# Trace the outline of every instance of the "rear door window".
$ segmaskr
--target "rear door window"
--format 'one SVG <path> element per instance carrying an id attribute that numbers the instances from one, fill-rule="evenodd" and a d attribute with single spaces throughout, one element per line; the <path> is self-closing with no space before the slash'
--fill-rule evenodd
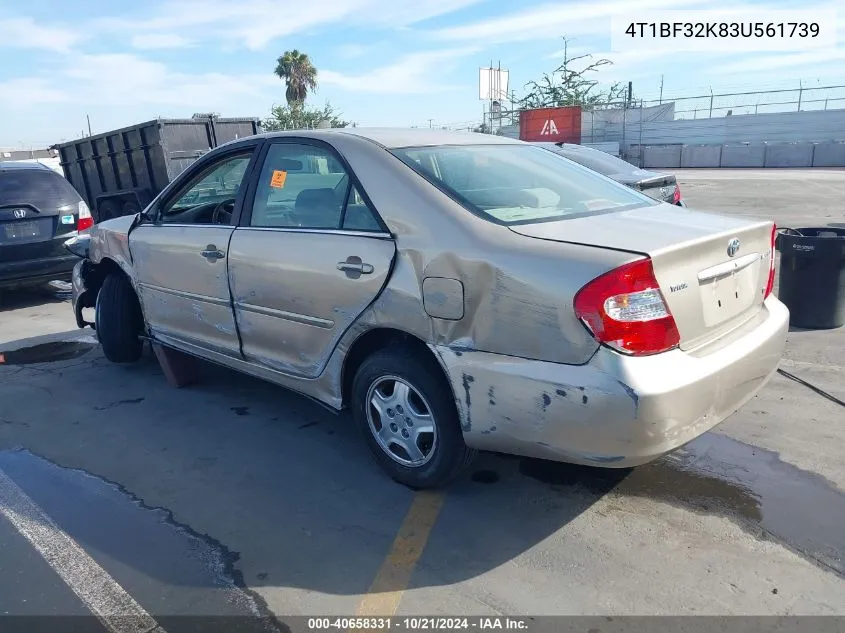
<path id="1" fill-rule="evenodd" d="M 276 143 L 270 147 L 260 175 L 250 222 L 252 227 L 324 229 L 339 229 L 349 186 L 349 177 L 342 165 L 327 149 L 313 145 L 293 143 Z"/>
<path id="2" fill-rule="evenodd" d="M 556 220 L 647 205 L 658 204 L 649 198 L 622 185 L 544 149 L 526 144 L 508 144 L 499 145 L 457 145 L 394 149 L 394 154 L 470 211 L 485 219 L 505 225 Z"/>

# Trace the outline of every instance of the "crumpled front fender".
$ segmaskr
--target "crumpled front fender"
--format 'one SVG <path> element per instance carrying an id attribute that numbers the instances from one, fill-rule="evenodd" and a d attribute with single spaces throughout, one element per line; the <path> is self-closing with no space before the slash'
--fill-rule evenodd
<path id="1" fill-rule="evenodd" d="M 96 270 L 96 266 L 87 258 L 79 261 L 74 267 L 72 274 L 72 287 L 71 300 L 76 323 L 79 328 L 89 326 L 95 329 L 95 323 L 85 321 L 82 314 L 84 308 L 95 307 L 97 294 L 102 283 L 102 275 Z"/>

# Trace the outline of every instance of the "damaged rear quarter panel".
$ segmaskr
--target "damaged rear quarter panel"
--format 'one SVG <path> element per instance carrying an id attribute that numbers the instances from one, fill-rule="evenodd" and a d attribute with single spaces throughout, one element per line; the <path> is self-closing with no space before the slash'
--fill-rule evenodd
<path id="1" fill-rule="evenodd" d="M 350 161 L 364 188 L 396 241 L 397 253 L 393 273 L 379 296 L 342 337 L 319 381 L 319 394 L 337 403 L 340 399 L 344 357 L 357 338 L 373 328 L 389 328 L 411 334 L 431 345 L 457 350 L 480 351 L 504 356 L 578 365 L 586 363 L 599 346 L 574 315 L 571 300 L 581 287 L 599 275 L 631 259 L 631 254 L 526 237 L 473 215 L 373 142 L 353 136 L 339 135 L 331 140 Z M 425 310 L 422 287 L 426 277 L 454 280 L 464 288 L 464 311 L 461 319 L 432 318 Z M 461 379 L 450 362 L 443 363 L 455 387 L 456 400 L 461 396 Z"/>
<path id="2" fill-rule="evenodd" d="M 356 174 L 397 242 L 397 260 L 394 272 L 379 298 L 361 319 L 378 327 L 397 327 L 435 345 L 459 347 L 524 358 L 578 364 L 586 362 L 599 346 L 576 318 L 571 305 L 575 293 L 589 281 L 632 257 L 628 254 L 602 249 L 554 242 L 517 235 L 508 228 L 476 217 L 376 144 L 354 136 L 342 135 L 333 141 L 355 167 Z M 428 316 L 423 303 L 422 282 L 429 277 L 454 280 L 464 287 L 464 311 L 461 319 L 441 319 Z"/>

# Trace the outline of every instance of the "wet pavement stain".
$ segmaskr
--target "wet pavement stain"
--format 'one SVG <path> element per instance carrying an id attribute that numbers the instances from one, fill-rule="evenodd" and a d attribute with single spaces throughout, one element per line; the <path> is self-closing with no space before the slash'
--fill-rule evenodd
<path id="1" fill-rule="evenodd" d="M 492 470 L 479 470 L 472 474 L 471 481 L 484 484 L 490 484 L 498 482 L 500 477 L 496 471 Z"/>
<path id="2" fill-rule="evenodd" d="M 781 460 L 778 454 L 746 444 L 717 433 L 708 433 L 681 449 L 649 464 L 631 469 L 605 469 L 526 459 L 520 461 L 520 473 L 548 484 L 560 491 L 579 486 L 595 493 L 654 499 L 698 512 L 723 516 L 732 519 L 754 536 L 765 538 L 784 546 L 823 568 L 845 579 L 845 493 L 820 475 L 802 470 Z"/>
<path id="3" fill-rule="evenodd" d="M 91 342 L 67 341 L 56 341 L 4 352 L 0 352 L 0 365 L 24 365 L 53 362 L 69 360 L 81 357 L 93 350 L 98 345 Z"/>
<path id="4" fill-rule="evenodd" d="M 240 416 L 245 416 L 250 415 L 249 408 L 248 406 L 237 406 L 229 408 L 237 415 Z"/>
<path id="5" fill-rule="evenodd" d="M 145 399 L 143 396 L 138 398 L 130 399 L 126 399 L 110 403 L 106 405 L 99 406 L 95 406 L 94 409 L 100 411 L 111 409 L 122 405 L 131 404 L 138 404 L 144 401 Z"/>
<path id="6" fill-rule="evenodd" d="M 234 630 L 250 633 L 261 631 L 284 632 L 290 629 L 274 616 L 261 596 L 247 587 L 240 571 L 235 566 L 240 556 L 212 537 L 176 520 L 169 509 L 150 506 L 118 484 L 77 469 L 65 468 L 23 449 L 0 452 L 0 468 L 64 531 L 81 546 L 168 631 L 195 630 Z M 195 613 L 198 617 L 178 618 L 179 613 Z"/>

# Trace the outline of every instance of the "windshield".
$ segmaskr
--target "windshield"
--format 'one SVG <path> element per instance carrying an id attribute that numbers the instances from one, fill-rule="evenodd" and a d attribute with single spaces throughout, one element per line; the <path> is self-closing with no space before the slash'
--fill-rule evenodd
<path id="1" fill-rule="evenodd" d="M 575 149 L 556 147 L 552 151 L 578 163 L 605 175 L 618 174 L 626 174 L 635 170 L 635 167 L 625 161 L 615 157 L 605 152 L 589 148 L 580 147 Z"/>
<path id="2" fill-rule="evenodd" d="M 472 212 L 494 222 L 506 225 L 563 219 L 567 217 L 658 204 L 649 198 L 544 149 L 527 145 L 465 145 L 394 149 L 394 154 Z"/>

